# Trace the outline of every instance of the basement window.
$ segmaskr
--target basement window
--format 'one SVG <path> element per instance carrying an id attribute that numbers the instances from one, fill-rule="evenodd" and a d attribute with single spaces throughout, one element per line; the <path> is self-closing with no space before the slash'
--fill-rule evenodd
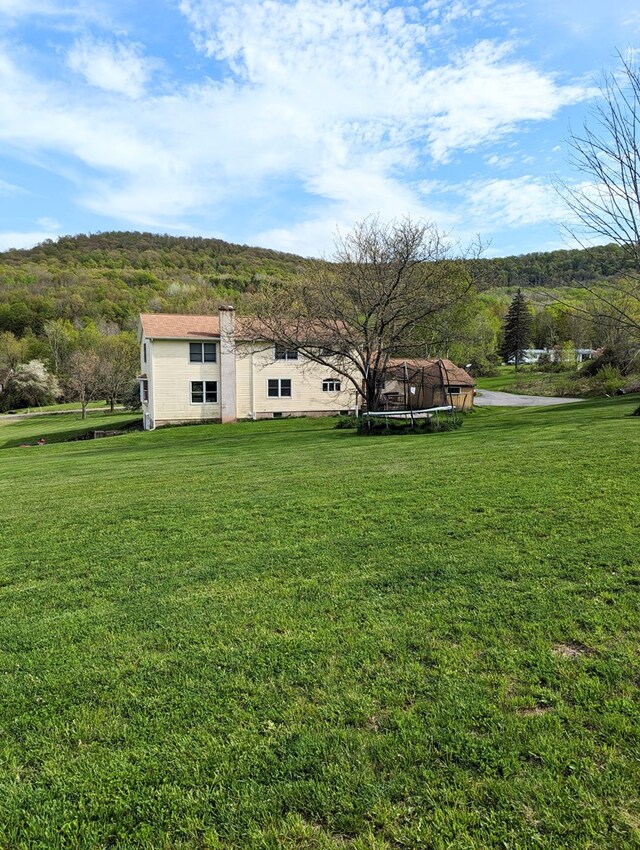
<path id="1" fill-rule="evenodd" d="M 212 403 L 217 403 L 217 381 L 193 381 L 191 384 L 191 403 L 195 404 Z"/>
<path id="2" fill-rule="evenodd" d="M 217 359 L 217 348 L 216 343 L 206 343 L 197 342 L 189 344 L 189 363 L 214 363 Z"/>
<path id="3" fill-rule="evenodd" d="M 292 397 L 292 384 L 291 379 L 283 379 L 268 379 L 267 394 L 269 398 Z"/>

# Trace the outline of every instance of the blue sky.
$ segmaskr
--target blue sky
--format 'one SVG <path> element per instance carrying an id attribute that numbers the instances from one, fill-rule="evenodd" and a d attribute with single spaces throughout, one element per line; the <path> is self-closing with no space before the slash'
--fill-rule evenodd
<path id="1" fill-rule="evenodd" d="M 570 126 L 579 127 L 593 102 L 600 72 L 617 68 L 616 51 L 634 50 L 640 41 L 640 10 L 636 0 L 431 0 L 417 4 L 371 0 L 0 0 L 0 248 L 23 247 L 63 234 L 116 230 L 138 230 L 208 236 L 315 256 L 331 254 L 334 233 L 373 213 L 386 219 L 407 214 L 430 220 L 463 244 L 480 234 L 490 256 L 567 247 L 560 226 L 566 214 L 551 186 L 552 179 L 579 180 L 568 168 L 565 142 Z"/>

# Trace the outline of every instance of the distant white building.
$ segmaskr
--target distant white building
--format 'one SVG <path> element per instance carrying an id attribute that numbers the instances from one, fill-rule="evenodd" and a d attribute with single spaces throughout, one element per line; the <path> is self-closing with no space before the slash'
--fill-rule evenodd
<path id="1" fill-rule="evenodd" d="M 211 420 L 230 422 L 240 419 L 276 418 L 293 415 L 327 415 L 356 411 L 357 393 L 352 383 L 331 369 L 302 357 L 296 349 L 289 349 L 256 338 L 255 322 L 235 316 L 234 308 L 221 308 L 218 315 L 202 316 L 160 314 L 141 314 L 138 333 L 141 365 L 140 386 L 145 430 L 162 425 Z"/>
<path id="2" fill-rule="evenodd" d="M 558 356 L 558 349 L 547 348 L 543 349 L 525 349 L 520 363 L 532 364 L 537 363 L 541 355 L 549 355 L 552 359 Z M 572 350 L 571 354 L 575 357 L 575 362 L 580 363 L 594 358 L 598 353 L 596 349 L 579 348 Z M 515 358 L 511 358 L 508 363 L 513 363 Z"/>

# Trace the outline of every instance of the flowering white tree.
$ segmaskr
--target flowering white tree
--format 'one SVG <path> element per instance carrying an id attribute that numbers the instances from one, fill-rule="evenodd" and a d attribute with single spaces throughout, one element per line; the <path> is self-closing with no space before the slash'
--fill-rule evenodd
<path id="1" fill-rule="evenodd" d="M 49 372 L 42 361 L 32 360 L 25 364 L 20 364 L 10 371 L 6 378 L 0 398 L 3 408 L 40 406 L 49 403 L 59 396 L 61 392 L 56 377 Z"/>

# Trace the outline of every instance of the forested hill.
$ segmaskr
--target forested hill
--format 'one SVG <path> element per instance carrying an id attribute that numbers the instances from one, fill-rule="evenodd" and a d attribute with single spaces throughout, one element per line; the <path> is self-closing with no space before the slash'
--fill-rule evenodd
<path id="1" fill-rule="evenodd" d="M 312 260 L 267 249 L 236 245 L 216 239 L 171 236 L 132 232 L 108 232 L 91 235 L 68 236 L 41 244 L 32 249 L 0 252 L 0 331 L 10 331 L 19 337 L 31 332 L 39 336 L 47 319 L 61 318 L 76 322 L 90 321 L 123 329 L 134 328 L 139 311 L 153 310 L 165 312 L 212 312 L 222 300 L 229 300 L 242 308 L 243 294 L 249 289 L 299 274 Z M 628 262 L 622 249 L 613 244 L 586 251 L 570 250 L 477 261 L 482 278 L 491 287 L 532 287 L 549 288 L 619 276 L 628 269 Z"/>
<path id="2" fill-rule="evenodd" d="M 247 288 L 260 285 L 272 279 L 281 280 L 299 274 L 310 261 L 295 255 L 267 249 L 231 244 L 221 240 L 196 237 L 178 237 L 135 232 L 108 232 L 90 235 L 65 236 L 54 242 L 49 240 L 31 249 L 0 252 L 0 331 L 10 331 L 20 337 L 29 329 L 38 335 L 47 319 L 58 318 L 111 323 L 121 328 L 134 327 L 139 312 L 149 310 L 168 312 L 206 312 L 215 310 L 221 298 L 240 303 Z"/>
<path id="3" fill-rule="evenodd" d="M 485 279 L 489 280 L 493 287 L 553 288 L 563 286 L 573 286 L 609 278 L 615 278 L 634 271 L 634 260 L 630 253 L 614 243 L 606 245 L 593 247 L 589 249 L 561 250 L 550 252 L 538 252 L 501 258 L 483 259 L 476 262 Z"/>
<path id="4" fill-rule="evenodd" d="M 135 232 L 106 232 L 90 235 L 65 236 L 55 241 L 48 240 L 31 249 L 0 251 L 0 262 L 7 265 L 19 266 L 32 263 L 54 268 L 75 269 L 136 269 L 154 272 L 187 270 L 212 275 L 217 279 L 228 277 L 232 282 L 248 283 L 256 273 L 276 274 L 281 275 L 295 273 L 304 259 L 295 255 L 262 248 L 228 243 L 222 240 L 199 237 L 181 237 Z"/>

